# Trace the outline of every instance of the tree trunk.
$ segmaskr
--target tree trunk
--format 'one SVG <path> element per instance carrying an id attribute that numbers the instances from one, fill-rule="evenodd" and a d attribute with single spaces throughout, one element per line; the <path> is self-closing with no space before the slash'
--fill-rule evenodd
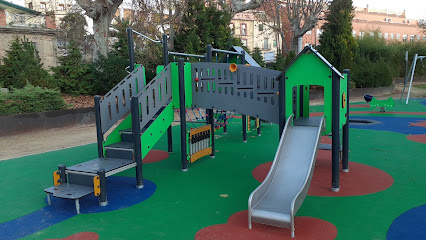
<path id="1" fill-rule="evenodd" d="M 97 20 L 93 19 L 94 37 L 94 49 L 93 56 L 94 60 L 98 60 L 100 55 L 107 56 L 108 52 L 109 44 L 109 28 L 112 18 L 111 19 L 111 14 L 109 12 L 102 14 Z"/>

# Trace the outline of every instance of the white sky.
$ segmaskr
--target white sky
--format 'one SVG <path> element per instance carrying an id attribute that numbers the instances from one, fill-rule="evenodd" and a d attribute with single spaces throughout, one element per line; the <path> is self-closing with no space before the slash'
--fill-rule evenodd
<path id="1" fill-rule="evenodd" d="M 406 10 L 407 18 L 412 19 L 426 19 L 426 0 L 353 0 L 353 5 L 359 7 L 366 7 L 368 3 L 370 8 L 385 10 L 402 12 L 402 11 Z M 7 0 L 14 3 L 24 6 L 24 0 Z"/>

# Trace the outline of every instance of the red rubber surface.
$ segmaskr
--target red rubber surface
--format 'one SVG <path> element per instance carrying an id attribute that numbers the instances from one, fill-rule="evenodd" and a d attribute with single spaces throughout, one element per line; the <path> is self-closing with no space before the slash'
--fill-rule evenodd
<path id="1" fill-rule="evenodd" d="M 422 122 L 411 123 L 410 121 L 410 126 L 425 127 L 426 129 L 426 121 L 420 121 Z"/>
<path id="2" fill-rule="evenodd" d="M 195 240 L 232 240 L 283 240 L 287 239 L 291 240 L 304 239 L 308 240 L 317 239 L 325 240 L 337 238 L 337 228 L 331 223 L 317 218 L 309 217 L 295 217 L 295 238 L 291 238 L 291 233 L 290 229 L 276 227 L 255 223 L 253 223 L 252 229 L 248 229 L 248 211 L 241 211 L 236 213 L 235 213 L 229 218 L 227 223 L 223 224 L 209 226 L 202 229 L 196 233 Z"/>
<path id="3" fill-rule="evenodd" d="M 158 150 L 152 149 L 154 150 L 150 150 L 148 154 L 147 154 L 143 160 L 143 163 L 152 163 L 161 161 L 166 159 L 169 157 L 169 153 L 165 151 L 159 150 Z"/>
<path id="4" fill-rule="evenodd" d="M 97 233 L 93 232 L 81 232 L 74 234 L 64 238 L 58 239 L 49 239 L 52 240 L 83 240 L 81 239 L 88 240 L 97 240 L 99 239 L 99 235 Z"/>
<path id="5" fill-rule="evenodd" d="M 426 134 L 419 134 L 417 135 L 409 135 L 406 137 L 407 139 L 412 141 L 426 144 Z"/>
<path id="6" fill-rule="evenodd" d="M 357 196 L 375 193 L 389 188 L 394 182 L 393 178 L 385 172 L 379 169 L 363 164 L 353 162 L 349 162 L 349 172 L 347 173 L 340 172 L 340 192 L 335 192 L 331 191 L 331 151 L 319 150 L 317 155 L 316 164 L 308 195 L 315 196 Z M 256 167 L 252 172 L 253 177 L 261 183 L 267 175 L 272 164 L 272 162 L 267 162 Z M 329 137 L 323 137 L 321 142 L 328 142 Z"/>

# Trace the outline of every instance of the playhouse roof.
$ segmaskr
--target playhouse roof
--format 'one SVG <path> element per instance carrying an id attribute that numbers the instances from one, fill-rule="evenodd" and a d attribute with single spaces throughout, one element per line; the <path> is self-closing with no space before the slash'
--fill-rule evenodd
<path id="1" fill-rule="evenodd" d="M 297 61 L 300 56 L 310 51 L 313 53 L 321 60 L 333 71 L 341 78 L 344 78 L 344 76 L 333 66 L 316 50 L 311 46 L 309 45 L 307 45 L 293 60 L 283 71 L 282 73 L 286 72 L 293 64 L 293 63 Z"/>

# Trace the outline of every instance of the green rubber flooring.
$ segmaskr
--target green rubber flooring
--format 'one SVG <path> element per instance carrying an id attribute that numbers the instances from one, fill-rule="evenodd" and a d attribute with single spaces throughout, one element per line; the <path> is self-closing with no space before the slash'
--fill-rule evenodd
<path id="1" fill-rule="evenodd" d="M 248 143 L 242 143 L 241 119 L 233 119 L 228 126 L 228 134 L 224 135 L 220 129 L 216 134 L 216 158 L 205 157 L 190 165 L 187 172 L 180 171 L 180 159 L 179 126 L 173 127 L 173 144 L 174 152 L 164 161 L 144 165 L 144 178 L 156 183 L 157 189 L 151 198 L 134 206 L 110 212 L 78 215 L 26 237 L 25 239 L 63 238 L 79 232 L 95 232 L 103 239 L 193 239 L 195 234 L 203 228 L 211 225 L 225 223 L 233 213 L 247 209 L 247 201 L 250 194 L 259 184 L 252 176 L 251 172 L 257 165 L 273 160 L 278 143 L 278 127 L 274 124 L 262 123 L 262 135 L 258 137 L 255 132 L 248 133 Z M 376 193 L 362 196 L 340 197 L 320 197 L 308 196 L 297 214 L 299 216 L 311 216 L 325 220 L 335 225 L 338 231 L 337 239 L 386 239 L 387 231 L 395 218 L 408 210 L 426 203 L 426 166 L 425 162 L 426 145 L 406 139 L 407 135 L 396 132 L 350 128 L 350 161 L 366 164 L 380 169 L 393 176 L 394 184 L 386 190 Z M 96 144 L 88 145 L 8 160 L 0 162 L 0 224 L 29 214 L 45 206 L 43 189 L 52 185 L 52 173 L 59 164 L 71 165 L 97 158 Z M 426 106 L 417 101 L 410 101 L 409 105 L 401 104 L 396 100 L 396 107 L 388 111 L 409 112 L 426 112 Z M 164 135 L 154 149 L 167 150 L 167 140 Z M 134 170 L 130 169 L 118 175 L 134 177 Z M 409 115 L 426 121 L 426 115 Z M 371 109 L 352 108 L 351 111 L 371 111 Z M 322 107 L 312 107 L 312 112 L 320 112 Z M 405 117 L 403 112 L 391 116 Z M 220 196 L 226 193 L 228 197 Z"/>

